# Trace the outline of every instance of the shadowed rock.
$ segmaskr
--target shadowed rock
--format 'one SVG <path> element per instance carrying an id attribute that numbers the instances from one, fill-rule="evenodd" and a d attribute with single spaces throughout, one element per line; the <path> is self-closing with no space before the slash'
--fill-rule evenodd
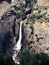
<path id="1" fill-rule="evenodd" d="M 16 13 L 14 11 L 9 11 L 10 12 L 10 15 L 8 15 L 9 13 L 7 14 L 7 12 L 5 14 L 4 13 L 0 21 L 0 43 L 2 48 L 2 50 L 6 52 L 6 44 L 8 46 L 9 45 L 10 46 L 10 44 L 12 45 L 12 43 L 10 42 L 10 38 L 12 38 L 15 35 L 15 22 L 16 22 Z M 9 43 L 10 43 L 10 44 Z M 8 49 L 9 49 L 9 48 Z M 4 50 L 5 49 L 5 50 Z"/>

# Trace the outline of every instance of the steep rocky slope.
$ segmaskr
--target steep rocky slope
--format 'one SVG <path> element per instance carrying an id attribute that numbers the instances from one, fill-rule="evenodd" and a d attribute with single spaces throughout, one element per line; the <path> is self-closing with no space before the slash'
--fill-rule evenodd
<path id="1" fill-rule="evenodd" d="M 28 6 L 28 2 L 26 6 L 26 2 L 24 5 L 21 4 L 25 2 L 24 1 L 20 2 L 19 1 L 19 5 L 15 5 L 10 7 L 10 5 L 9 3 L 7 6 L 8 7 L 7 9 L 9 10 L 6 10 L 6 9 L 2 11 L 3 10 L 0 10 L 2 13 L 3 14 L 0 13 L 1 17 L 0 24 L 0 47 L 1 51 L 3 51 L 5 53 L 11 53 L 9 54 L 13 53 L 12 49 L 15 44 L 15 41 L 16 43 L 18 39 L 19 25 L 20 21 L 23 20 L 24 21 L 23 24 L 23 33 L 22 46 L 22 50 L 26 50 L 26 49 L 30 51 L 31 52 L 39 53 L 42 52 L 49 54 L 49 7 L 45 6 L 46 7 L 39 7 L 37 4 L 36 2 L 36 4 L 35 6 L 34 0 L 33 0 L 29 1 L 30 6 L 29 4 Z M 6 4 L 3 4 L 2 8 L 3 7 L 4 9 L 5 6 L 4 5 Z M 9 7 L 8 6 L 8 5 L 9 5 Z M 23 10 L 22 8 L 23 7 Z"/>

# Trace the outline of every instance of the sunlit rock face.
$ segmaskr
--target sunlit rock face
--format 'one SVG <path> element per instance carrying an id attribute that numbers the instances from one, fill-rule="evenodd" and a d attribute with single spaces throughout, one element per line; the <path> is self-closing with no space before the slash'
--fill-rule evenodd
<path id="1" fill-rule="evenodd" d="M 18 0 L 11 0 L 11 4 L 14 5 L 18 3 Z"/>
<path id="2" fill-rule="evenodd" d="M 49 22 L 42 21 L 38 21 L 34 23 L 34 38 L 35 42 L 34 47 L 36 53 L 44 52 L 45 53 L 49 54 Z"/>
<path id="3" fill-rule="evenodd" d="M 8 2 L 4 1 L 0 3 L 0 20 L 3 15 L 3 13 L 7 11 L 7 9 L 11 8 L 10 7 L 10 4 Z"/>
<path id="4" fill-rule="evenodd" d="M 49 6 L 49 0 L 37 0 L 38 7 L 39 6 Z"/>
<path id="5" fill-rule="evenodd" d="M 17 4 L 18 2 L 18 0 L 1 0 L 0 3 L 0 20 L 2 16 L 3 16 L 4 12 L 8 11 L 10 7 Z"/>
<path id="6" fill-rule="evenodd" d="M 30 43 L 33 38 L 33 32 L 31 36 L 32 29 L 30 28 L 33 28 L 33 23 L 27 23 L 29 24 L 24 24 L 24 30 L 25 36 L 25 40 Z"/>
<path id="7" fill-rule="evenodd" d="M 38 20 L 33 23 L 31 22 L 27 23 L 29 24 L 24 23 L 25 27 L 24 29 L 25 31 L 25 39 L 29 42 L 27 43 L 26 44 L 30 43 L 29 44 L 27 48 L 30 52 L 33 52 L 38 53 L 43 52 L 49 55 L 49 22 L 48 22 L 44 20 Z"/>

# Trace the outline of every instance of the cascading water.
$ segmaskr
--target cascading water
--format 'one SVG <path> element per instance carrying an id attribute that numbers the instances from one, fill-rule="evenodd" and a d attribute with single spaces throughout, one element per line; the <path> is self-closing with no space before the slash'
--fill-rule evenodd
<path id="1" fill-rule="evenodd" d="M 21 50 L 21 46 L 22 46 L 21 42 L 22 38 L 22 25 L 23 21 L 20 22 L 20 27 L 19 38 L 13 49 L 14 50 L 14 54 L 13 54 L 12 58 L 15 63 L 20 64 L 19 61 L 18 62 L 16 58 L 18 54 Z"/>

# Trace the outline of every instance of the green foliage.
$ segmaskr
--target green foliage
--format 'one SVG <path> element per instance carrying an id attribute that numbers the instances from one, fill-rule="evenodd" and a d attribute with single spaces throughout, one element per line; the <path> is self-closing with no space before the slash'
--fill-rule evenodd
<path id="1" fill-rule="evenodd" d="M 40 10 L 36 15 L 34 14 L 29 15 L 28 20 L 29 21 L 35 21 L 37 18 L 37 20 L 41 18 L 43 18 L 43 16 L 39 14 Z"/>
<path id="2" fill-rule="evenodd" d="M 21 12 L 17 12 L 16 14 L 16 18 L 18 19 L 24 14 Z"/>
<path id="3" fill-rule="evenodd" d="M 33 4 L 34 6 L 37 2 L 37 0 L 24 0 L 26 1 L 26 5 L 25 6 L 29 8 L 33 8 Z"/>
<path id="4" fill-rule="evenodd" d="M 31 53 L 27 50 L 26 50 L 22 52 L 20 56 L 20 65 L 49 65 L 49 56 L 48 58 L 47 54 L 41 53 L 39 54 Z M 15 65 L 11 57 L 12 56 L 0 54 L 0 65 Z"/>
<path id="5" fill-rule="evenodd" d="M 15 65 L 11 57 L 12 56 L 0 54 L 0 65 Z"/>
<path id="6" fill-rule="evenodd" d="M 37 14 L 36 17 L 38 19 L 42 18 L 42 15 Z"/>
<path id="7" fill-rule="evenodd" d="M 33 65 L 29 63 L 32 63 L 30 53 L 29 55 L 29 51 L 25 51 L 23 52 L 22 53 L 22 54 L 20 58 L 21 60 L 20 61 L 20 65 Z"/>
<path id="8" fill-rule="evenodd" d="M 30 14 L 32 15 L 29 15 L 28 20 L 34 21 L 36 17 L 34 14 Z"/>
<path id="9" fill-rule="evenodd" d="M 20 58 L 21 60 L 20 61 L 20 65 L 49 65 L 49 58 L 46 54 L 42 53 L 39 54 L 31 53 L 30 52 L 26 50 L 27 51 L 23 51 Z"/>
<path id="10" fill-rule="evenodd" d="M 33 27 L 29 27 L 31 28 L 31 34 L 34 34 L 34 30 Z"/>
<path id="11" fill-rule="evenodd" d="M 31 1 L 30 0 L 26 0 L 26 7 L 30 7 L 31 5 Z"/>
<path id="12" fill-rule="evenodd" d="M 35 5 L 37 2 L 37 0 L 34 0 Z"/>
<path id="13" fill-rule="evenodd" d="M 31 4 L 27 4 L 27 8 L 30 8 L 31 6 Z"/>

